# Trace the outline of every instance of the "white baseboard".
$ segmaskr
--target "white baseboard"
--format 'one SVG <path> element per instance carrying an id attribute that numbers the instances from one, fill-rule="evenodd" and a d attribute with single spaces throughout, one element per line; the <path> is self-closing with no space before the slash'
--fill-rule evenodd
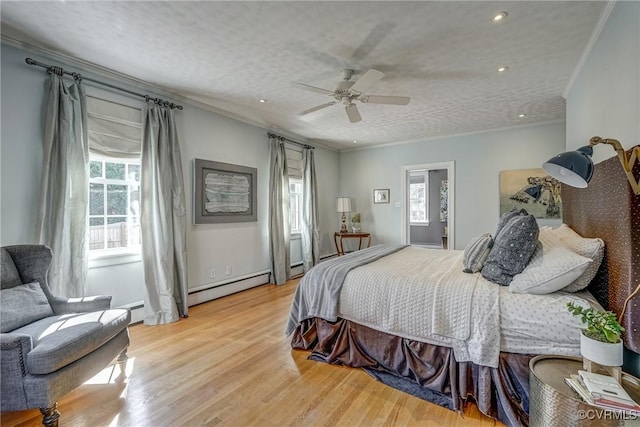
<path id="1" fill-rule="evenodd" d="M 269 272 L 263 272 L 251 277 L 215 286 L 205 289 L 200 289 L 196 291 L 190 291 L 188 298 L 188 305 L 191 306 L 199 304 L 218 298 L 268 283 L 269 281 Z"/>

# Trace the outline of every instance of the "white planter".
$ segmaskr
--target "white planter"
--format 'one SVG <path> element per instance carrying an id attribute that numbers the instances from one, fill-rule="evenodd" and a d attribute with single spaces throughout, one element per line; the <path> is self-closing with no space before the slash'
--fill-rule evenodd
<path id="1" fill-rule="evenodd" d="M 583 357 L 603 366 L 621 366 L 623 363 L 623 345 L 622 341 L 614 344 L 598 341 L 590 338 L 581 333 L 580 350 Z"/>

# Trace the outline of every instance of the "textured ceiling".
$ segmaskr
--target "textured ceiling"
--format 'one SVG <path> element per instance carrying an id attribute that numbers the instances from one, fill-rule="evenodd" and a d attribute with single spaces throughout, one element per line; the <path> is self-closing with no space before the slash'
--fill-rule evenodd
<path id="1" fill-rule="evenodd" d="M 562 119 L 565 113 L 563 94 L 603 10 L 604 2 L 585 1 L 445 2 L 333 2 L 315 1 L 293 2 L 130 2 L 58 1 L 1 1 L 2 32 L 12 38 L 55 51 L 134 77 L 273 129 L 279 129 L 341 149 L 358 146 L 407 141 Z M 363 121 L 350 124 L 341 103 L 304 116 L 297 113 L 332 100 L 329 96 L 300 88 L 296 82 L 333 90 L 342 77 L 341 69 L 355 69 L 354 81 L 371 67 L 387 75 L 367 90 L 369 94 L 411 96 L 411 102 L 407 106 L 358 104 Z M 494 23 L 492 17 L 501 10 L 509 13 L 504 22 Z M 507 72 L 497 73 L 498 66 L 509 66 Z"/>

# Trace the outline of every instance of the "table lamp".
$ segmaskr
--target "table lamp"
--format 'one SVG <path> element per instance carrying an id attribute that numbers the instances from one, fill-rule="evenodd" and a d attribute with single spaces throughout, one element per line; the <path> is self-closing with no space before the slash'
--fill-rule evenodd
<path id="1" fill-rule="evenodd" d="M 346 233 L 348 232 L 346 224 L 346 217 L 345 213 L 350 212 L 351 208 L 350 198 L 344 197 L 336 197 L 336 212 L 342 213 L 341 219 L 342 223 L 340 233 Z"/>

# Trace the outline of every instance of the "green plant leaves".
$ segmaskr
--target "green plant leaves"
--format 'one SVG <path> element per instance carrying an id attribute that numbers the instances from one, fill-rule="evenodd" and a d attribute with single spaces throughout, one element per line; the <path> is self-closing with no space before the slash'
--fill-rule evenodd
<path id="1" fill-rule="evenodd" d="M 570 302 L 566 305 L 570 313 L 580 317 L 582 322 L 586 324 L 590 336 L 605 342 L 616 343 L 620 341 L 620 336 L 625 329 L 618 323 L 615 313 L 608 311 L 595 310 L 593 307 L 585 308 Z"/>

